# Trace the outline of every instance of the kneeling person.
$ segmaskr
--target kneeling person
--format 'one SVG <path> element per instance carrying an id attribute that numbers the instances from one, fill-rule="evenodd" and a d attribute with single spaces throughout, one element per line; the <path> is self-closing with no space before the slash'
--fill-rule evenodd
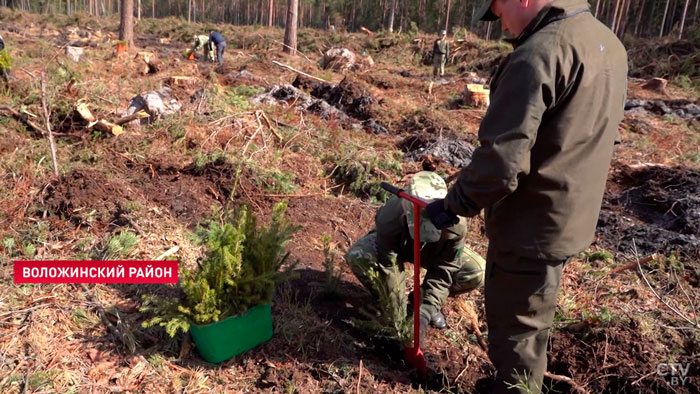
<path id="1" fill-rule="evenodd" d="M 449 295 L 458 295 L 475 289 L 483 285 L 485 260 L 464 245 L 464 239 L 466 232 L 466 219 L 462 218 L 456 225 L 440 231 L 424 216 L 421 221 L 421 265 L 428 270 L 422 284 L 422 303 L 420 308 L 421 336 L 422 340 L 428 324 L 440 329 L 446 328 L 446 323 L 441 308 Z M 395 286 L 398 279 L 391 268 L 395 261 L 399 264 L 399 268 L 403 270 L 403 261 L 413 262 L 413 204 L 394 195 L 380 208 L 375 217 L 375 228 L 366 235 L 355 242 L 347 252 L 346 259 L 355 275 L 366 288 L 376 295 L 367 274 L 370 268 L 378 272 L 390 288 Z M 428 201 L 443 198 L 447 192 L 446 184 L 440 176 L 431 172 L 418 172 L 410 181 L 407 192 Z"/>

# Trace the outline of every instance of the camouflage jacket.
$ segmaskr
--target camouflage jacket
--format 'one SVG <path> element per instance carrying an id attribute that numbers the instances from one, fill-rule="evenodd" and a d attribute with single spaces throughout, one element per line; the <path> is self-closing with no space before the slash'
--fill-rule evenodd
<path id="1" fill-rule="evenodd" d="M 413 238 L 408 228 L 406 216 L 399 197 L 393 196 L 380 208 L 375 217 L 377 240 L 377 248 L 379 263 L 385 266 L 391 266 L 393 262 L 413 262 Z M 429 266 L 435 273 L 431 282 L 423 285 L 435 290 L 434 293 L 447 295 L 452 282 L 452 277 L 459 269 L 460 265 L 459 258 L 464 245 L 464 237 L 466 233 L 466 219 L 461 218 L 459 223 L 443 231 L 440 241 L 432 243 L 426 243 L 422 245 L 421 254 L 421 265 Z M 441 300 L 436 306 L 445 301 Z"/>

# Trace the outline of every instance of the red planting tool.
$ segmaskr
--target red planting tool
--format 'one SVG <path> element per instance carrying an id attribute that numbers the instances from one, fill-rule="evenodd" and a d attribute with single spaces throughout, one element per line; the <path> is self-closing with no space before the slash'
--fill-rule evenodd
<path id="1" fill-rule="evenodd" d="M 426 207 L 428 203 L 424 200 L 415 196 L 411 195 L 396 187 L 385 182 L 381 182 L 381 187 L 391 193 L 396 195 L 400 198 L 407 200 L 413 204 L 414 225 L 414 234 L 413 238 L 414 242 L 414 250 L 413 254 L 414 258 L 414 270 L 413 311 L 414 335 L 414 347 L 405 346 L 405 357 L 408 363 L 414 367 L 425 377 L 427 373 L 427 365 L 422 351 L 420 347 L 420 253 L 421 249 L 420 244 L 420 209 Z"/>

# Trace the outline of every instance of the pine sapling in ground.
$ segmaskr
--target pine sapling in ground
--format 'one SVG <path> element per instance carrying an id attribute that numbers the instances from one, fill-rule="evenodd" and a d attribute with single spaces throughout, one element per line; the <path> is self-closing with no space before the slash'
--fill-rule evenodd
<path id="1" fill-rule="evenodd" d="M 371 268 L 367 269 L 367 276 L 376 294 L 376 306 L 378 310 L 376 314 L 367 314 L 370 320 L 355 320 L 356 324 L 369 331 L 371 335 L 395 340 L 404 345 L 409 345 L 413 339 L 412 325 L 407 313 L 407 298 L 405 286 L 406 272 L 399 269 L 397 264 L 393 263 L 390 274 L 396 280 L 391 283 L 375 269 Z"/>
<path id="2" fill-rule="evenodd" d="M 339 287 L 342 275 L 342 270 L 336 263 L 336 254 L 331 243 L 331 238 L 328 234 L 323 234 L 322 239 L 324 258 L 323 266 L 326 280 L 324 292 L 327 296 L 334 297 L 339 295 Z"/>

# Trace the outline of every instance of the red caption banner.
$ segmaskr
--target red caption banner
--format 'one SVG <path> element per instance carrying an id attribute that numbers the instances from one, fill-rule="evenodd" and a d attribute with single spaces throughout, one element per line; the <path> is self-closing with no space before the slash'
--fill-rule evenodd
<path id="1" fill-rule="evenodd" d="M 135 284 L 156 283 L 178 283 L 178 261 L 93 261 L 47 260 L 45 261 L 14 261 L 14 282 L 18 284 L 25 283 L 131 283 Z"/>

